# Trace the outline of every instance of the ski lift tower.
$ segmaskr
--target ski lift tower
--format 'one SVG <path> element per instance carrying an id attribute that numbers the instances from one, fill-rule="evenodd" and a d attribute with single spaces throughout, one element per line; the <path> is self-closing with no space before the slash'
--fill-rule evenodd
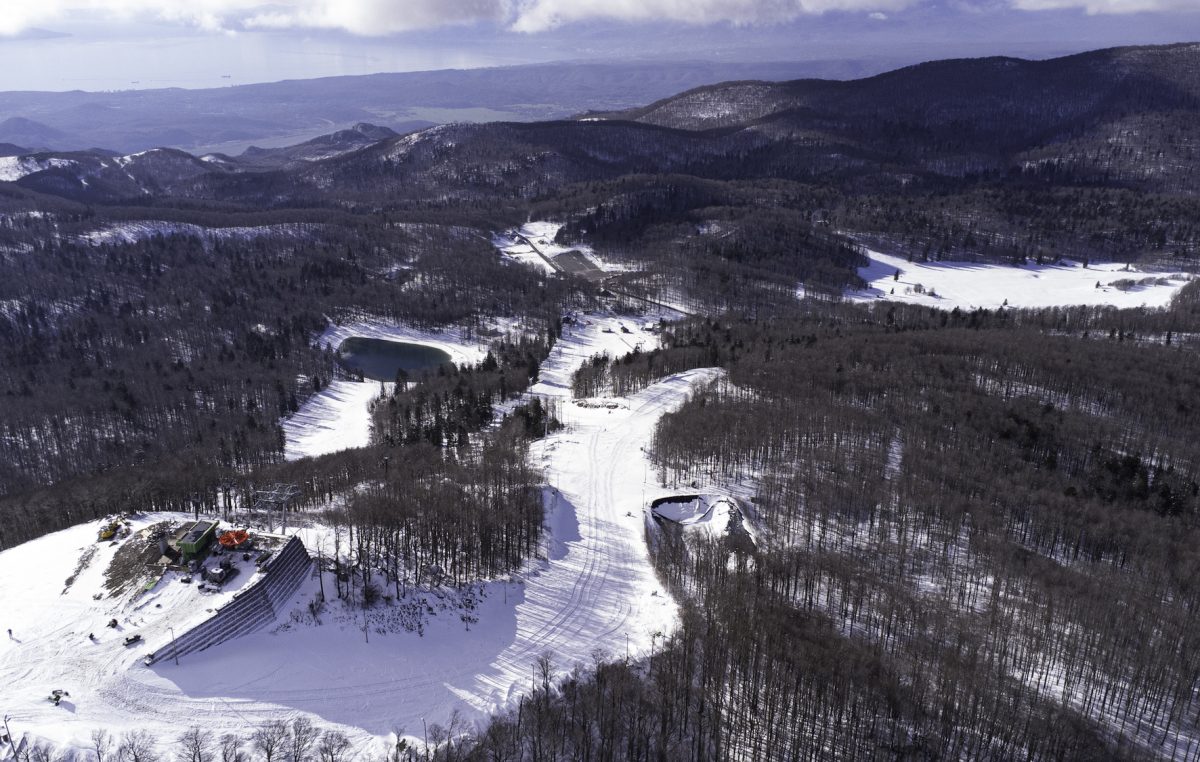
<path id="1" fill-rule="evenodd" d="M 300 493 L 299 487 L 294 484 L 275 484 L 255 492 L 255 512 L 265 511 L 267 515 L 268 527 L 269 531 L 273 531 L 274 523 L 271 518 L 272 511 L 278 511 L 280 516 L 281 534 L 286 533 L 286 518 L 289 506 Z"/>

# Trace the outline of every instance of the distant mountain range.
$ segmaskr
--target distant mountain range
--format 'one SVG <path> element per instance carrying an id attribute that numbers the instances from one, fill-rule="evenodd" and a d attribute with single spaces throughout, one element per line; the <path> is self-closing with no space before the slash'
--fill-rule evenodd
<path id="1" fill-rule="evenodd" d="M 393 127 L 364 123 L 284 148 L 251 148 L 239 154 L 206 153 L 199 157 L 171 148 L 117 155 L 108 151 L 36 152 L 0 160 L 0 176 L 36 190 L 88 201 L 114 201 L 161 195 L 272 205 L 392 202 L 405 199 L 529 196 L 562 184 L 639 173 L 679 173 L 717 179 L 775 177 L 863 190 L 1011 175 L 1159 192 L 1200 192 L 1195 169 L 1200 132 L 1200 43 L 1168 46 L 1111 49 L 1044 61 L 997 58 L 938 61 L 857 80 L 737 81 L 697 88 L 630 110 L 592 110 L 572 120 L 445 125 L 400 135 Z M 28 121 L 10 119 L 11 133 L 0 130 L 0 142 L 21 134 L 29 144 L 41 135 Z M 470 96 L 445 91 L 442 103 L 465 108 Z M 477 72 L 479 86 L 514 70 Z M 528 93 L 543 86 L 552 73 L 539 69 Z M 493 103 L 518 99 L 515 79 L 505 95 L 496 94 Z M 616 89 L 610 82 L 591 95 L 601 102 Z M 635 70 L 609 71 L 621 82 Z"/>
<path id="2" fill-rule="evenodd" d="M 80 150 L 102 145 L 124 153 L 169 146 L 197 153 L 239 153 L 251 145 L 268 148 L 291 145 L 363 122 L 382 125 L 401 133 L 445 122 L 522 121 L 564 118 L 588 109 L 620 109 L 640 105 L 689 88 L 734 79 L 786 80 L 801 76 L 850 77 L 878 71 L 879 62 L 828 61 L 820 62 L 748 63 L 677 62 L 633 63 L 561 63 L 512 67 L 348 76 L 195 90 L 169 89 L 104 92 L 0 92 L 0 140 L 33 149 Z"/>

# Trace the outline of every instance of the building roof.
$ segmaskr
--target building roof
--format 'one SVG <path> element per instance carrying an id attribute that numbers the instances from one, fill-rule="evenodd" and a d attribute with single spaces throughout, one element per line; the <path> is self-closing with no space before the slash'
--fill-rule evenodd
<path id="1" fill-rule="evenodd" d="M 216 522 L 208 521 L 198 521 L 191 527 L 181 541 L 181 543 L 194 544 L 198 542 L 205 534 L 216 528 Z"/>

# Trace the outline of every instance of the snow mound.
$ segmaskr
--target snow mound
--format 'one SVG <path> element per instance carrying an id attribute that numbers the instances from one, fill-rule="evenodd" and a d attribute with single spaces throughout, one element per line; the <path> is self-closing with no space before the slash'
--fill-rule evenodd
<path id="1" fill-rule="evenodd" d="M 661 498 L 652 504 L 651 511 L 655 517 L 680 525 L 685 531 L 701 532 L 713 537 L 725 537 L 740 523 L 741 512 L 734 499 L 726 495 L 710 494 L 676 496 Z"/>
<path id="2" fill-rule="evenodd" d="M 1084 265 L 1069 260 L 1047 265 L 1032 264 L 1020 266 L 957 262 L 909 262 L 905 258 L 869 251 L 870 264 L 857 271 L 867 284 L 866 289 L 849 291 L 847 296 L 851 301 L 866 302 L 880 299 L 913 303 L 948 309 L 993 309 L 1005 306 L 1016 308 L 1036 308 L 1073 305 L 1110 305 L 1123 308 L 1167 306 L 1174 295 L 1190 280 L 1190 276 L 1146 273 L 1129 266 L 1113 263 Z"/>

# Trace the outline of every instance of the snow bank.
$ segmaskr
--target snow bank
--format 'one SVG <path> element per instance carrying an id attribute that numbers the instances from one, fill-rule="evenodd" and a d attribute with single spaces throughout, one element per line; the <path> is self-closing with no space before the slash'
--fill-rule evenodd
<path id="1" fill-rule="evenodd" d="M 880 299 L 909 302 L 947 309 L 997 308 L 1004 305 L 1016 308 L 1034 308 L 1071 305 L 1110 305 L 1126 308 L 1142 306 L 1165 307 L 1188 280 L 1187 276 L 1162 274 L 1157 276 L 1115 263 L 1093 264 L 1085 268 L 1079 263 L 1064 260 L 1060 264 L 1018 266 L 955 262 L 908 262 L 905 258 L 869 251 L 870 264 L 857 272 L 868 284 L 866 289 L 848 292 L 847 297 L 853 301 L 865 302 Z M 1165 282 L 1122 289 L 1112 284 L 1124 280 L 1140 281 L 1149 277 L 1161 278 Z"/>

